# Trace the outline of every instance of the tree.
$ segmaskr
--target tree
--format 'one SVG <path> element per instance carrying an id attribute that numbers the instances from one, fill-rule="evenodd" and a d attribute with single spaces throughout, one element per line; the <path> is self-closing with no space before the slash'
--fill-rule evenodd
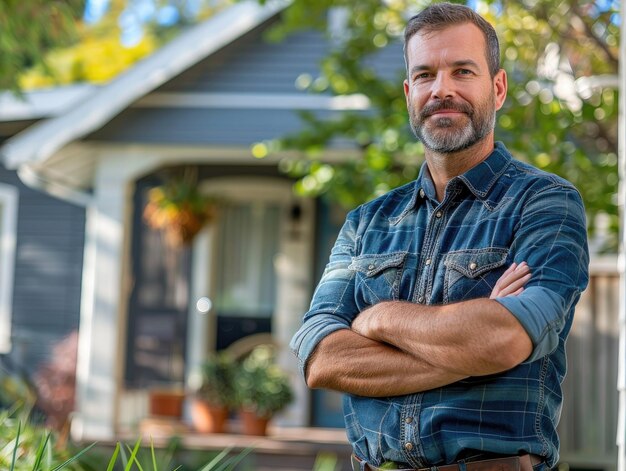
<path id="1" fill-rule="evenodd" d="M 38 65 L 45 67 L 46 52 L 55 46 L 68 44 L 75 38 L 76 30 L 75 24 L 76 20 L 82 13 L 84 6 L 84 0 L 51 1 L 47 0 L 5 0 L 0 3 L 0 74 L 0 90 L 8 90 L 19 91 L 18 78 L 21 72 L 26 68 Z"/>
<path id="2" fill-rule="evenodd" d="M 610 238 L 601 241 L 600 250 L 615 249 L 617 233 L 617 87 L 603 84 L 603 79 L 616 77 L 619 39 L 618 2 L 598 0 L 548 0 L 500 1 L 479 1 L 476 8 L 496 26 L 501 42 L 502 64 L 509 74 L 509 99 L 498 117 L 496 134 L 518 158 L 565 177 L 574 183 L 583 195 L 588 213 L 590 234 L 598 234 L 608 227 Z M 324 195 L 350 208 L 416 177 L 424 150 L 410 132 L 401 83 L 404 77 L 403 64 L 399 64 L 396 79 L 386 79 L 372 67 L 370 59 L 380 48 L 399 43 L 407 17 L 431 2 L 400 0 L 367 0 L 356 2 L 345 0 L 294 0 L 283 16 L 283 20 L 271 33 L 272 38 L 279 39 L 303 27 L 315 27 L 330 35 L 326 13 L 333 8 L 345 21 L 340 37 L 334 37 L 335 48 L 322 62 L 320 76 L 310 81 L 311 92 L 337 94 L 365 94 L 372 104 L 369 113 L 347 112 L 335 121 L 320 119 L 309 113 L 301 113 L 306 125 L 301 132 L 270 143 L 260 143 L 252 150 L 260 155 L 283 148 L 301 151 L 302 159 L 283 161 L 282 168 L 300 179 L 295 187 L 303 194 Z M 348 138 L 357 144 L 358 148 L 347 153 L 342 162 L 331 164 L 324 159 L 325 152 L 336 138 Z"/>
<path id="3" fill-rule="evenodd" d="M 0 44 L 11 44 L 0 58 L 0 65 L 5 61 L 12 64 L 11 68 L 0 67 L 0 89 L 26 90 L 82 82 L 102 83 L 109 81 L 139 60 L 148 55 L 177 34 L 185 26 L 208 16 L 224 5 L 208 0 L 72 0 L 65 2 L 48 2 L 44 0 L 11 0 L 6 3 L 0 3 L 0 22 L 9 26 L 0 30 Z M 49 23 L 49 16 L 54 20 Z"/>

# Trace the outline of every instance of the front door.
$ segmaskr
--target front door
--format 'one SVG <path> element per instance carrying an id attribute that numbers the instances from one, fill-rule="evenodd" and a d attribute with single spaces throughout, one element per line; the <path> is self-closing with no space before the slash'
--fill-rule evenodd
<path id="1" fill-rule="evenodd" d="M 187 365 L 190 374 L 208 352 L 224 349 L 231 346 L 239 351 L 241 346 L 254 345 L 255 341 L 247 342 L 254 334 L 262 343 L 270 339 L 279 346 L 279 360 L 283 367 L 296 373 L 297 366 L 286 345 L 299 326 L 310 299 L 312 284 L 314 206 L 312 201 L 296 197 L 293 193 L 291 181 L 277 178 L 240 178 L 209 179 L 201 184 L 202 190 L 216 198 L 219 207 L 217 219 L 198 236 L 194 243 L 192 267 L 192 281 Z M 290 422 L 296 425 L 305 424 L 308 394 L 303 390 L 298 401 L 300 409 Z"/>
<path id="2" fill-rule="evenodd" d="M 211 290 L 213 303 L 217 321 L 215 330 L 209 334 L 216 336 L 214 342 L 216 351 L 224 349 L 237 341 L 249 335 L 272 332 L 272 318 L 276 308 L 277 279 L 274 262 L 280 251 L 280 241 L 284 226 L 289 224 L 288 216 L 289 212 L 288 202 L 264 198 L 250 200 L 242 198 L 227 200 L 220 204 L 220 215 L 217 223 L 216 246 L 214 253 L 214 262 L 210 268 L 214 270 L 214 285 Z"/>

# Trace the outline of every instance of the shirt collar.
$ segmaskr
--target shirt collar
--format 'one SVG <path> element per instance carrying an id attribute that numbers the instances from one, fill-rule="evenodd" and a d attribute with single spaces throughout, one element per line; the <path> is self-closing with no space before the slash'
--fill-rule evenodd
<path id="1" fill-rule="evenodd" d="M 489 192 L 493 186 L 505 171 L 512 158 L 502 142 L 496 142 L 493 152 L 483 161 L 463 174 L 457 177 L 458 180 L 464 183 L 471 192 L 478 198 L 482 200 L 486 199 Z"/>
<path id="2" fill-rule="evenodd" d="M 461 175 L 452 179 L 450 183 L 454 184 L 455 180 L 461 182 L 479 199 L 485 199 L 493 186 L 506 169 L 512 158 L 502 142 L 496 142 L 492 153 L 484 160 Z M 419 204 L 426 199 L 436 199 L 436 193 L 435 186 L 427 166 L 426 162 L 423 162 L 419 175 L 415 183 L 415 194 L 411 201 L 411 206 Z"/>

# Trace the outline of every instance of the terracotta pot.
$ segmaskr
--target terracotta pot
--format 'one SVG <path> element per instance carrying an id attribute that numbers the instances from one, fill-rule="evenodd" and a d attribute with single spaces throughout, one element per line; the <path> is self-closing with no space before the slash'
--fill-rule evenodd
<path id="1" fill-rule="evenodd" d="M 239 414 L 242 420 L 242 433 L 245 435 L 254 435 L 263 436 L 267 435 L 267 426 L 270 418 L 264 417 L 259 417 L 254 411 L 246 410 L 240 410 Z"/>
<path id="2" fill-rule="evenodd" d="M 176 390 L 168 390 L 154 389 L 149 392 L 149 411 L 152 416 L 172 417 L 179 418 L 182 414 L 182 408 L 184 397 L 184 392 Z"/>
<path id="3" fill-rule="evenodd" d="M 226 421 L 228 418 L 228 408 L 221 406 L 215 406 L 202 399 L 197 398 L 193 398 L 191 402 L 191 413 L 193 425 L 196 431 L 203 433 L 223 433 L 225 430 Z"/>

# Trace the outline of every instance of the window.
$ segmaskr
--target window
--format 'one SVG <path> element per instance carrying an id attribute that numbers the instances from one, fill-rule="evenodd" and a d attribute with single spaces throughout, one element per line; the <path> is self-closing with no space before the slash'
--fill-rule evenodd
<path id="1" fill-rule="evenodd" d="M 11 349 L 11 324 L 13 289 L 13 276 L 14 272 L 17 219 L 18 189 L 10 185 L 0 183 L 0 353 L 8 353 Z"/>
<path id="2" fill-rule="evenodd" d="M 219 234 L 220 246 L 217 263 L 219 276 L 216 280 L 215 306 L 218 313 L 223 316 L 271 317 L 276 304 L 276 280 L 274 266 L 274 258 L 279 249 L 281 204 L 261 200 L 252 203 L 236 202 L 225 203 L 221 208 L 219 223 Z"/>

